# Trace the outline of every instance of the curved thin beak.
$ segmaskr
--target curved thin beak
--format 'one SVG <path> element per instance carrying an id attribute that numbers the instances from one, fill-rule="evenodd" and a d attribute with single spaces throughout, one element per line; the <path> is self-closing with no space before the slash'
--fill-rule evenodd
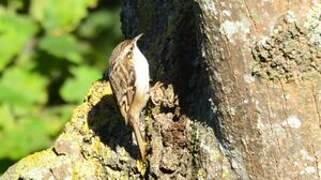
<path id="1" fill-rule="evenodd" d="M 136 43 L 143 35 L 143 33 L 142 33 L 138 35 L 132 40 Z"/>

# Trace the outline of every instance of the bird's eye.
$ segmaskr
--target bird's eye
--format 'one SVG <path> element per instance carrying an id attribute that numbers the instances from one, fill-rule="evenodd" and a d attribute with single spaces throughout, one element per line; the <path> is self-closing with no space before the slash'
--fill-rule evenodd
<path id="1" fill-rule="evenodd" d="M 134 46 L 131 46 L 130 48 L 131 52 L 134 48 Z"/>
<path id="2" fill-rule="evenodd" d="M 131 51 L 130 53 L 129 51 L 126 55 L 126 57 L 130 59 L 132 55 Z"/>

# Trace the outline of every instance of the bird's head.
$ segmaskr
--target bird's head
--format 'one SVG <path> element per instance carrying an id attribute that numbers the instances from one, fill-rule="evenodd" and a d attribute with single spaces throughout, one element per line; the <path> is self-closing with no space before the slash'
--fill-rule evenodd
<path id="1" fill-rule="evenodd" d="M 116 46 L 112 52 L 112 53 L 109 59 L 109 67 L 111 67 L 115 65 L 115 63 L 119 62 L 126 59 L 132 58 L 133 54 L 134 47 L 135 48 L 139 48 L 137 46 L 137 42 L 141 37 L 144 34 L 139 34 L 139 35 L 132 39 L 128 39 L 123 41 Z"/>

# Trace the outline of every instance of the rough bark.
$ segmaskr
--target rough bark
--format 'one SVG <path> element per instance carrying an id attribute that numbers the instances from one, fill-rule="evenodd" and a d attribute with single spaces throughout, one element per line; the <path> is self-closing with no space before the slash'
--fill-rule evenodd
<path id="1" fill-rule="evenodd" d="M 137 146 L 134 141 L 131 131 L 124 123 L 118 112 L 117 107 L 112 96 L 109 84 L 106 80 L 101 80 L 93 84 L 93 85 L 83 104 L 78 107 L 73 113 L 71 120 L 66 126 L 64 131 L 59 137 L 51 148 L 26 157 L 8 169 L 1 178 L 6 179 L 82 179 L 154 179 L 159 178 L 192 179 L 197 176 L 201 177 L 205 176 L 207 167 L 212 172 L 211 177 L 228 177 L 230 172 L 228 162 L 221 152 L 214 136 L 211 129 L 191 121 L 186 115 L 182 114 L 177 96 L 174 92 L 172 85 L 157 86 L 151 91 L 152 97 L 151 101 L 146 109 L 144 119 L 142 119 L 142 131 L 145 127 L 145 135 L 150 142 L 150 152 L 148 158 L 148 162 L 144 163 L 139 160 Z M 194 169 L 199 162 L 199 156 L 209 158 L 202 162 L 206 165 L 206 168 Z M 200 147 L 202 141 L 207 152 L 200 153 Z"/>
<path id="2" fill-rule="evenodd" d="M 125 178 L 176 179 L 321 179 L 321 116 L 320 112 L 321 90 L 320 78 L 321 72 L 321 2 L 309 0 L 271 1 L 267 0 L 235 1 L 175 0 L 171 1 L 155 0 L 126 0 L 124 4 L 122 15 L 122 29 L 127 38 L 143 32 L 145 36 L 139 44 L 150 63 L 153 82 L 160 81 L 166 85 L 153 89 L 153 99 L 147 106 L 141 127 L 150 143 L 149 161 L 145 165 L 137 160 L 137 147 L 132 144 L 131 130 L 122 123 L 111 97 L 108 83 L 104 81 L 96 82 L 85 101 L 75 112 L 71 121 L 51 149 L 30 156 L 13 166 L 4 174 L 3 178 L 36 177 L 37 173 L 42 173 L 43 177 L 62 177 L 71 176 L 80 178 L 113 179 Z"/>
<path id="3" fill-rule="evenodd" d="M 197 123 L 202 122 L 213 130 L 223 152 L 226 156 L 236 177 L 243 179 L 320 179 L 321 134 L 320 123 L 320 40 L 321 27 L 320 22 L 321 7 L 320 2 L 311 0 L 269 1 L 254 0 L 231 1 L 227 0 L 215 1 L 196 0 L 192 1 L 175 1 L 165 2 L 160 0 L 152 1 L 127 1 L 123 14 L 123 30 L 129 37 L 140 32 L 145 32 L 144 46 L 147 55 L 153 66 L 153 72 L 161 72 L 154 75 L 155 79 L 165 79 L 173 84 L 178 93 L 183 111 L 192 121 Z M 205 158 L 198 157 L 198 164 L 194 164 L 195 168 L 205 168 L 207 178 L 211 178 L 212 171 L 201 165 Z"/>

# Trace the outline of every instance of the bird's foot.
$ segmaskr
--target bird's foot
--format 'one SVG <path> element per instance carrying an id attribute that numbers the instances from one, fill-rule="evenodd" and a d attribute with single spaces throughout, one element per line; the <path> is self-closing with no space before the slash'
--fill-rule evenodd
<path id="1" fill-rule="evenodd" d="M 150 93 L 149 91 L 151 100 L 152 101 L 154 105 L 159 105 L 161 101 L 162 100 L 158 98 L 161 97 L 162 97 L 163 93 L 162 87 L 164 86 L 163 83 L 158 81 L 158 82 L 155 83 L 153 87 L 150 88 Z"/>

